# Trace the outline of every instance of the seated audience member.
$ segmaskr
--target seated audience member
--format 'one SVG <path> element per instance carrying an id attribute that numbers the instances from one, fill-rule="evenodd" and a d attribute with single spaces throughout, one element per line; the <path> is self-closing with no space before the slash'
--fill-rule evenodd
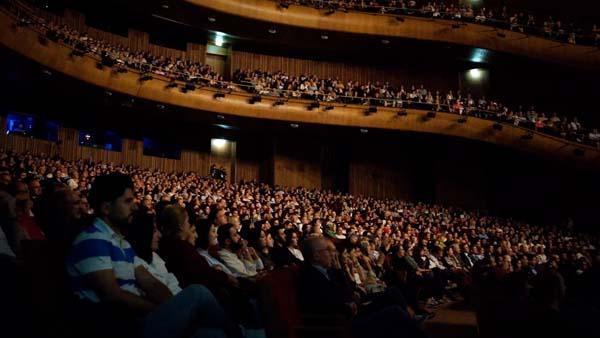
<path id="1" fill-rule="evenodd" d="M 423 332 L 400 305 L 392 306 L 368 308 L 360 308 L 347 288 L 341 285 L 336 273 L 332 270 L 335 252 L 335 247 L 329 244 L 329 241 L 321 237 L 312 237 L 306 239 L 303 244 L 305 263 L 300 270 L 299 283 L 299 299 L 302 309 L 311 313 L 334 314 L 348 316 L 352 321 L 352 329 L 355 337 L 425 337 Z"/>
<path id="2" fill-rule="evenodd" d="M 284 227 L 278 226 L 275 227 L 271 228 L 270 232 L 274 240 L 274 246 L 271 252 L 272 257 L 275 267 L 285 267 L 302 262 L 297 258 L 296 258 L 290 249 L 286 231 Z M 291 235 L 291 231 L 287 233 Z"/>
<path id="3" fill-rule="evenodd" d="M 287 248 L 297 261 L 300 263 L 304 261 L 304 258 L 301 251 L 297 248 L 299 247 L 298 242 L 298 232 L 292 229 L 288 229 L 290 230 L 286 230 L 286 242 Z"/>
<path id="4" fill-rule="evenodd" d="M 155 223 L 153 215 L 151 215 L 138 211 L 133 219 L 132 226 L 127 231 L 126 239 L 131 245 L 136 254 L 136 258 L 139 258 L 141 265 L 157 279 L 169 288 L 172 294 L 176 295 L 182 290 L 177 279 L 174 275 L 167 270 L 165 261 L 156 253 L 159 247 L 159 241 L 162 236 Z"/>
<path id="5" fill-rule="evenodd" d="M 168 205 L 161 213 L 158 218 L 158 225 L 162 232 L 163 237 L 160 243 L 160 251 L 165 259 L 168 270 L 174 273 L 177 278 L 183 286 L 194 284 L 200 284 L 204 285 L 215 292 L 224 286 L 238 286 L 237 280 L 226 273 L 218 269 L 212 268 L 205 258 L 199 254 L 194 245 L 189 241 L 193 238 L 196 238 L 196 233 L 192 232 L 186 210 L 176 205 Z"/>
<path id="6" fill-rule="evenodd" d="M 262 262 L 253 248 L 247 246 L 232 224 L 226 224 L 218 228 L 218 240 L 220 248 L 218 252 L 220 260 L 223 262 L 236 277 L 250 278 L 257 277 L 260 271 L 264 269 L 263 263 Z"/>
<path id="7" fill-rule="evenodd" d="M 271 234 L 259 228 L 255 228 L 255 231 L 250 233 L 250 241 L 249 245 L 253 247 L 257 253 L 263 264 L 266 271 L 273 270 L 274 266 L 272 255 L 272 250 L 274 245 L 274 241 Z"/>
<path id="8" fill-rule="evenodd" d="M 90 200 L 96 214 L 93 224 L 77 236 L 67 259 L 67 270 L 71 280 L 74 294 L 79 298 L 83 309 L 94 309 L 98 312 L 89 315 L 98 320 L 96 328 L 86 327 L 91 330 L 116 332 L 129 325 L 143 337 L 183 337 L 193 335 L 200 337 L 226 337 L 227 320 L 223 310 L 207 288 L 197 285 L 191 286 L 174 296 L 166 286 L 154 277 L 142 265 L 130 245 L 124 238 L 122 234 L 130 225 L 136 207 L 133 194 L 133 184 L 130 178 L 124 175 L 97 176 L 90 194 Z M 118 319 L 120 326 L 111 326 Z M 113 322 L 107 322 L 112 314 Z M 95 317 L 99 313 L 103 317 Z"/>
<path id="9" fill-rule="evenodd" d="M 32 210 L 33 208 L 33 202 L 30 197 L 28 186 L 22 182 L 16 182 L 13 186 L 13 193 L 15 197 L 16 214 L 17 218 L 17 223 L 25 235 L 25 239 L 34 240 L 44 240 L 45 236 L 38 224 Z"/>
<path id="10" fill-rule="evenodd" d="M 214 225 L 207 222 L 200 222 L 197 227 L 198 240 L 197 245 L 198 249 L 197 250 L 200 255 L 204 257 L 209 265 L 213 268 L 224 272 L 231 276 L 234 274 L 220 261 L 211 254 L 212 250 L 218 249 L 217 233 L 217 229 Z"/>

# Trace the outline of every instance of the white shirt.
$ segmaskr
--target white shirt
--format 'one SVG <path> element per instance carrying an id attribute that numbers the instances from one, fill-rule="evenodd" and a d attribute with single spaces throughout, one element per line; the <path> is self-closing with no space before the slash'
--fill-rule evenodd
<path id="1" fill-rule="evenodd" d="M 218 260 L 209 254 L 207 250 L 201 249 L 197 249 L 198 253 L 205 258 L 210 267 L 218 266 L 221 270 L 229 275 L 233 275 L 233 274 L 229 268 Z"/>
<path id="2" fill-rule="evenodd" d="M 256 261 L 241 260 L 235 253 L 225 249 L 221 249 L 218 253 L 221 261 L 228 267 L 235 277 L 252 277 L 257 275 L 258 271 L 264 269 L 264 266 L 262 262 L 259 257 Z"/>
<path id="3" fill-rule="evenodd" d="M 144 260 L 136 256 L 136 260 L 150 272 L 155 278 L 168 287 L 172 294 L 175 295 L 179 293 L 182 289 L 179 284 L 179 282 L 174 274 L 170 273 L 167 269 L 164 261 L 157 253 L 153 252 L 152 255 L 152 264 L 149 264 Z"/>
<path id="4" fill-rule="evenodd" d="M 289 248 L 288 246 L 288 249 L 292 254 L 295 257 L 299 260 L 302 261 L 304 261 L 304 258 L 302 253 L 299 249 L 293 248 Z"/>
<path id="5" fill-rule="evenodd" d="M 15 254 L 11 248 L 8 243 L 8 240 L 6 236 L 1 227 L 0 228 L 0 255 L 7 255 L 15 258 Z"/>

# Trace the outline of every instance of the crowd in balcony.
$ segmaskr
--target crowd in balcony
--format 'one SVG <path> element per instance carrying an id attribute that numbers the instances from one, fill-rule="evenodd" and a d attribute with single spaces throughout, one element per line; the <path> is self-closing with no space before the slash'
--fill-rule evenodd
<path id="1" fill-rule="evenodd" d="M 565 22 L 556 17 L 548 16 L 543 18 L 538 15 L 523 11 L 514 10 L 506 6 L 496 9 L 481 7 L 475 9 L 469 1 L 460 1 L 386 0 L 368 1 L 358 0 L 281 0 L 282 7 L 287 7 L 291 4 L 309 6 L 330 11 L 345 11 L 351 10 L 400 15 L 411 15 L 478 23 L 528 34 L 540 35 L 546 38 L 574 44 L 600 45 L 600 27 L 596 24 L 578 24 L 574 22 Z"/>
<path id="2" fill-rule="evenodd" d="M 0 201 L 3 212 L 0 221 L 0 260 L 3 279 L 15 278 L 14 264 L 26 260 L 32 241 L 53 243 L 62 254 L 57 263 L 65 265 L 75 306 L 86 318 L 91 310 L 100 321 L 85 328 L 114 334 L 118 322 L 145 337 L 185 337 L 194 332 L 204 337 L 238 337 L 260 331 L 264 323 L 256 306 L 258 285 L 274 271 L 299 268 L 297 293 L 302 311 L 338 314 L 350 320 L 357 337 L 424 337 L 420 322 L 434 316 L 437 306 L 463 298 L 480 303 L 482 318 L 530 324 L 532 332 L 565 329 L 587 315 L 597 315 L 600 298 L 597 286 L 600 270 L 599 235 L 577 233 L 568 225 L 543 227 L 478 211 L 402 200 L 381 200 L 328 191 L 275 187 L 256 182 L 229 183 L 191 172 L 169 173 L 120 164 L 84 160 L 68 161 L 61 158 L 0 150 Z M 15 290 L 1 289 L 2 293 L 14 294 Z M 494 314 L 494 309 L 512 309 Z M 585 324 L 577 329 L 587 331 Z"/>
<path id="3" fill-rule="evenodd" d="M 74 55 L 93 54 L 100 58 L 98 67 L 111 67 L 116 71 L 124 72 L 131 68 L 142 73 L 142 78 L 152 79 L 152 74 L 167 77 L 173 86 L 177 87 L 176 80 L 185 82 L 184 89 L 194 89 L 198 86 L 208 86 L 220 89 L 248 91 L 255 94 L 275 96 L 287 99 L 294 98 L 315 100 L 327 103 L 341 102 L 347 104 L 356 104 L 402 108 L 415 108 L 449 112 L 467 116 L 475 116 L 512 124 L 578 142 L 600 147 L 600 133 L 597 128 L 588 128 L 576 117 L 559 116 L 556 112 L 540 112 L 533 106 L 512 108 L 495 99 L 475 98 L 469 93 L 463 93 L 456 91 L 441 92 L 420 86 L 407 86 L 378 81 L 363 83 L 336 78 L 323 78 L 313 75 L 292 75 L 280 71 L 252 70 L 236 70 L 231 82 L 224 81 L 222 75 L 218 74 L 210 66 L 185 59 L 154 55 L 148 51 L 138 51 L 122 45 L 113 45 L 67 26 L 49 22 L 42 18 L 21 13 L 20 25 L 31 25 L 42 31 L 45 38 L 67 44 L 73 48 Z"/>

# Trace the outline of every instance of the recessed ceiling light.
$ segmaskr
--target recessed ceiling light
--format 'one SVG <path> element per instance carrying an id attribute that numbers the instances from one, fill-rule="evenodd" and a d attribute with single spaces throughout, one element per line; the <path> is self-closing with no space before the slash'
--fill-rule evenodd
<path id="1" fill-rule="evenodd" d="M 386 39 L 382 39 L 381 42 L 383 44 L 389 44 L 390 42 L 390 41 Z"/>
<path id="2" fill-rule="evenodd" d="M 299 126 L 299 125 L 295 123 L 292 123 L 291 122 L 290 127 L 294 128 L 298 128 Z"/>
<path id="3" fill-rule="evenodd" d="M 215 22 L 216 20 L 216 18 L 212 17 L 208 17 L 208 21 L 211 22 Z"/>
<path id="4" fill-rule="evenodd" d="M 364 134 L 368 133 L 368 129 L 360 129 L 360 132 Z"/>
<path id="5" fill-rule="evenodd" d="M 163 3 L 161 7 L 165 9 L 169 9 L 169 7 L 170 7 L 168 3 Z"/>
<path id="6" fill-rule="evenodd" d="M 273 27 L 271 28 L 267 31 L 271 34 L 276 34 L 277 32 L 276 28 Z"/>
<path id="7" fill-rule="evenodd" d="M 327 36 L 329 35 L 323 34 L 321 35 L 321 39 L 326 40 L 328 40 L 329 37 Z"/>

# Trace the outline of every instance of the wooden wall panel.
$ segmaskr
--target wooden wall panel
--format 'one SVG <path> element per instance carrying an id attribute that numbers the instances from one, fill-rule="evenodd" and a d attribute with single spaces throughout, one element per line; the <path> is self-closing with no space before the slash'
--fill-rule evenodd
<path id="1" fill-rule="evenodd" d="M 122 163 L 149 169 L 157 169 L 169 172 L 195 171 L 203 175 L 208 174 L 209 162 L 209 154 L 195 151 L 183 150 L 179 160 L 169 159 L 143 155 L 143 141 L 123 139 L 122 151 L 112 151 L 96 148 L 79 146 L 78 141 L 78 131 L 70 128 L 59 128 L 59 145 L 49 141 L 16 135 L 5 135 L 5 118 L 0 123 L 1 127 L 0 147 L 19 152 L 30 152 L 34 154 L 41 154 L 58 155 L 68 160 L 89 159 L 98 162 L 110 162 L 118 164 Z"/>
<path id="2" fill-rule="evenodd" d="M 281 71 L 294 76 L 305 75 L 315 75 L 321 78 L 337 78 L 344 82 L 355 81 L 362 83 L 379 81 L 407 87 L 424 85 L 428 88 L 434 88 L 441 91 L 456 87 L 456 78 L 453 73 L 442 74 L 438 72 L 435 76 L 428 76 L 423 73 L 423 69 L 413 69 L 409 67 L 402 67 L 386 68 L 363 65 L 356 65 L 339 62 L 335 62 L 312 60 L 270 55 L 239 51 L 233 51 L 231 58 L 231 67 L 234 72 L 239 69 L 248 70 L 260 69 L 273 72 Z"/>
<path id="3" fill-rule="evenodd" d="M 202 45 L 194 43 L 187 43 L 186 53 L 186 57 L 194 62 L 199 62 L 203 64 L 205 63 L 206 47 L 205 45 Z"/>
<path id="4" fill-rule="evenodd" d="M 255 180 L 257 181 L 261 180 L 260 173 L 261 173 L 260 166 L 261 168 L 261 163 L 257 161 L 245 160 L 237 160 L 236 166 L 237 182 L 242 180 L 247 181 L 251 181 Z"/>
<path id="5" fill-rule="evenodd" d="M 288 187 L 304 187 L 310 189 L 321 189 L 321 170 L 319 162 L 309 161 L 303 159 L 299 159 L 286 156 L 276 155 L 274 159 L 274 184 L 279 186 Z"/>

